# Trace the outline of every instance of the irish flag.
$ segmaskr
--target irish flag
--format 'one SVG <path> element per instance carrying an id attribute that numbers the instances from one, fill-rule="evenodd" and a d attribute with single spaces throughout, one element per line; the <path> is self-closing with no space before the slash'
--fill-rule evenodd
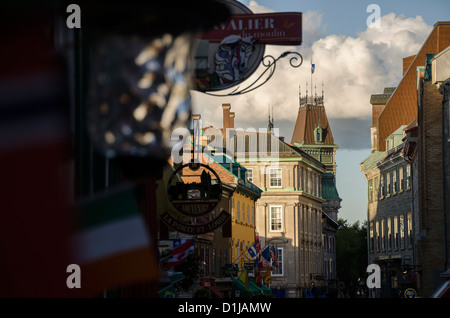
<path id="1" fill-rule="evenodd" d="M 157 258 L 151 250 L 152 243 L 135 198 L 133 187 L 125 186 L 110 192 L 101 194 L 81 204 L 80 215 L 80 229 L 73 238 L 73 242 L 75 250 L 75 259 L 81 270 L 81 289 L 86 288 L 84 291 L 94 296 L 101 294 L 105 290 L 132 283 L 156 280 L 159 276 Z"/>

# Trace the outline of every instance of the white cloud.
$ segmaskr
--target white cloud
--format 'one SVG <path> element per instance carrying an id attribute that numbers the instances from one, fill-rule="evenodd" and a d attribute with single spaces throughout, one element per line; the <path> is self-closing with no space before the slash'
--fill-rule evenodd
<path id="1" fill-rule="evenodd" d="M 290 121 L 294 125 L 297 116 L 299 84 L 303 95 L 311 80 L 310 66 L 311 56 L 317 67 L 313 77 L 313 86 L 317 85 L 317 94 L 320 95 L 322 82 L 325 88 L 325 106 L 329 118 L 348 119 L 366 120 L 370 118 L 371 110 L 369 101 L 371 93 L 381 93 L 384 87 L 398 85 L 402 75 L 402 58 L 416 54 L 424 42 L 432 27 L 426 24 L 422 17 L 409 18 L 391 13 L 381 17 L 381 28 L 369 28 L 354 37 L 333 34 L 323 37 L 326 26 L 323 22 L 321 13 L 308 11 L 303 14 L 303 42 L 301 46 L 294 47 L 267 45 L 265 54 L 277 57 L 286 50 L 299 52 L 304 58 L 303 65 L 299 68 L 292 68 L 289 64 L 289 55 L 279 61 L 274 75 L 269 82 L 252 92 L 241 96 L 220 98 L 207 96 L 197 92 L 193 92 L 194 112 L 201 113 L 204 125 L 222 126 L 222 103 L 229 102 L 236 113 L 235 124 L 240 127 L 267 127 L 267 110 L 269 105 L 273 105 L 276 125 L 278 120 L 283 122 Z M 251 1 L 249 7 L 254 13 L 274 11 L 260 5 L 255 1 Z M 332 127 L 334 132 L 339 127 Z M 290 135 L 285 137 L 290 142 Z M 246 82 L 251 83 L 252 77 Z M 255 72 L 259 74 L 263 69 Z"/>

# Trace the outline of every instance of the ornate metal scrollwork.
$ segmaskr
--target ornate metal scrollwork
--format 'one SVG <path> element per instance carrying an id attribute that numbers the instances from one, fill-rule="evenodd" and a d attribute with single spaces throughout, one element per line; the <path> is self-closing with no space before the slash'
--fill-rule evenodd
<path id="1" fill-rule="evenodd" d="M 207 92 L 202 92 L 212 96 L 222 97 L 229 96 L 241 95 L 252 91 L 260 87 L 269 81 L 275 72 L 277 62 L 281 59 L 291 54 L 295 55 L 289 59 L 290 66 L 296 68 L 301 66 L 303 62 L 303 58 L 301 54 L 297 52 L 290 51 L 286 51 L 281 54 L 278 58 L 274 58 L 273 56 L 269 55 L 264 56 L 262 60 L 262 65 L 265 69 L 257 78 L 257 79 L 247 86 L 241 90 L 239 86 L 230 93 L 222 94 L 211 93 Z M 268 73 L 264 80 L 263 78 L 266 73 Z"/>

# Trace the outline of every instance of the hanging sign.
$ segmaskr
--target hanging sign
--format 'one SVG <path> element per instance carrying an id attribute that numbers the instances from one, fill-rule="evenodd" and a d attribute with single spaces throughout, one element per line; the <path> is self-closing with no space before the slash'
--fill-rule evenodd
<path id="1" fill-rule="evenodd" d="M 235 14 L 227 21 L 215 26 L 202 35 L 202 40 L 207 40 L 211 43 L 219 43 L 225 38 L 231 34 L 239 35 L 242 38 L 252 37 L 256 41 L 260 43 L 284 45 L 300 45 L 302 42 L 302 13 L 298 12 L 284 12 L 280 13 L 243 14 Z"/>
<path id="2" fill-rule="evenodd" d="M 208 222 L 198 223 L 201 219 L 212 211 L 218 204 L 222 196 L 222 187 L 220 177 L 212 168 L 207 165 L 198 163 L 196 164 L 186 164 L 179 167 L 174 171 L 169 179 L 167 190 L 169 201 L 178 212 L 185 216 L 193 218 L 199 218 L 193 224 L 193 220 L 189 223 L 181 222 L 168 211 L 163 212 L 160 216 L 161 221 L 176 231 L 187 234 L 196 235 L 212 232 L 227 222 L 231 216 L 227 211 L 222 210 L 220 214 Z M 181 181 L 177 177 L 181 176 L 185 180 Z"/>
<path id="3" fill-rule="evenodd" d="M 197 235 L 211 232 L 223 225 L 227 221 L 229 220 L 230 216 L 229 212 L 223 211 L 218 216 L 211 221 L 206 223 L 200 224 L 189 224 L 179 221 L 173 217 L 170 213 L 166 211 L 166 212 L 162 213 L 160 217 L 163 222 L 170 227 L 179 232 L 182 233 L 194 235 Z"/>
<path id="4" fill-rule="evenodd" d="M 250 77 L 256 70 L 264 59 L 265 44 L 284 45 L 300 45 L 302 41 L 302 13 L 298 12 L 266 13 L 256 14 L 239 2 L 231 0 L 223 0 L 230 10 L 231 16 L 228 20 L 213 27 L 199 37 L 195 57 L 195 75 L 194 88 L 202 92 L 223 90 L 237 85 Z"/>

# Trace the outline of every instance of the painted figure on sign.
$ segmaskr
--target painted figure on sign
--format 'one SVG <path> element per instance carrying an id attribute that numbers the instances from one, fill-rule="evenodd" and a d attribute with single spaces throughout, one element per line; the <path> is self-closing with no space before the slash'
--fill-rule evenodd
<path id="1" fill-rule="evenodd" d="M 253 51 L 253 45 L 254 39 L 251 37 L 247 37 L 243 38 L 238 35 L 230 35 L 222 40 L 215 54 L 215 72 L 219 79 L 220 84 L 228 83 L 239 80 L 241 79 L 241 75 L 246 69 L 248 65 L 248 61 Z"/>

